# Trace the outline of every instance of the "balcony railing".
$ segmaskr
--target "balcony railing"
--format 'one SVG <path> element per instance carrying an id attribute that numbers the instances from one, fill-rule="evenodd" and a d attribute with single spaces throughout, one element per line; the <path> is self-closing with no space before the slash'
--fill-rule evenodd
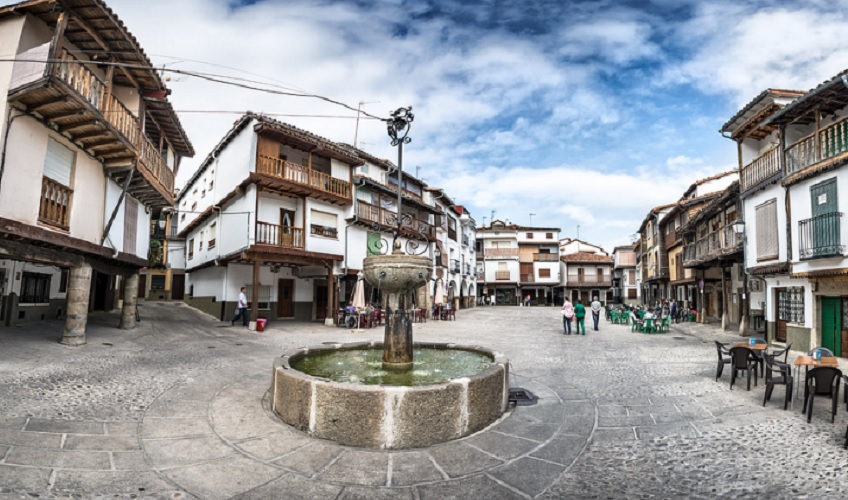
<path id="1" fill-rule="evenodd" d="M 361 220 L 375 222 L 389 228 L 396 228 L 397 214 L 396 210 L 391 210 L 376 206 L 358 199 L 357 204 L 357 217 Z M 410 216 L 402 218 L 402 228 L 420 233 L 430 237 L 435 237 L 435 230 L 434 226 L 427 222 Z"/>
<path id="2" fill-rule="evenodd" d="M 743 167 L 742 166 L 740 180 L 740 190 L 744 192 L 776 174 L 780 171 L 778 148 L 774 147 Z"/>
<path id="3" fill-rule="evenodd" d="M 484 258 L 517 258 L 519 255 L 519 248 L 484 248 Z"/>
<path id="4" fill-rule="evenodd" d="M 468 275 L 472 274 L 472 269 L 470 264 L 466 263 L 465 265 L 464 263 L 463 273 L 464 275 Z"/>
<path id="5" fill-rule="evenodd" d="M 664 248 L 667 249 L 671 248 L 677 241 L 677 235 L 675 231 L 671 231 L 671 232 L 664 235 Z"/>
<path id="6" fill-rule="evenodd" d="M 559 260 L 558 254 L 548 253 L 533 253 L 533 260 L 537 262 L 555 262 Z"/>
<path id="7" fill-rule="evenodd" d="M 526 273 L 520 275 L 520 281 L 526 283 L 531 282 L 535 282 L 535 275 L 531 273 L 528 274 Z"/>
<path id="8" fill-rule="evenodd" d="M 568 274 L 567 279 L 566 286 L 612 286 L 612 281 L 611 276 L 603 275 L 604 276 L 590 275 L 576 275 Z"/>
<path id="9" fill-rule="evenodd" d="M 496 271 L 495 274 L 495 279 L 499 281 L 509 281 L 510 279 L 510 271 Z"/>
<path id="10" fill-rule="evenodd" d="M 463 234 L 462 237 L 462 245 L 464 246 L 468 246 L 469 244 L 469 236 L 465 234 Z"/>
<path id="11" fill-rule="evenodd" d="M 311 188 L 321 192 L 330 194 L 347 199 L 351 199 L 351 188 L 349 182 L 335 178 L 329 175 L 307 167 L 281 159 L 259 155 L 257 161 L 257 173 L 274 177 L 294 184 Z"/>
<path id="12" fill-rule="evenodd" d="M 460 261 L 456 259 L 451 259 L 450 262 L 450 272 L 455 273 L 460 273 L 461 271 Z"/>
<path id="13" fill-rule="evenodd" d="M 256 244 L 259 244 L 304 249 L 304 243 L 303 228 L 284 226 L 262 222 L 256 222 Z"/>
<path id="14" fill-rule="evenodd" d="M 690 266 L 699 264 L 742 249 L 742 239 L 729 225 L 723 227 L 716 231 L 685 246 L 683 253 L 684 259 L 684 266 Z"/>
<path id="15" fill-rule="evenodd" d="M 810 219 L 799 221 L 800 245 L 800 256 L 801 260 L 843 255 L 845 248 L 841 241 L 841 219 L 843 214 L 839 212 L 834 212 L 817 216 Z"/>
<path id="16" fill-rule="evenodd" d="M 828 160 L 844 153 L 848 152 L 848 116 L 828 126 L 801 139 L 786 149 L 786 160 L 787 174 L 791 174 L 822 161 Z"/>
<path id="17" fill-rule="evenodd" d="M 42 177 L 42 190 L 39 211 L 39 221 L 65 230 L 69 229 L 69 224 L 70 206 L 73 194 L 73 190 L 47 177 Z"/>

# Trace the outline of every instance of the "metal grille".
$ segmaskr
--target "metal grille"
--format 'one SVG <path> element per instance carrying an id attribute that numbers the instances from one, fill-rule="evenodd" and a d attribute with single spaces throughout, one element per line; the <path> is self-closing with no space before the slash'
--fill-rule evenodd
<path id="1" fill-rule="evenodd" d="M 803 287 L 795 287 L 785 290 L 778 291 L 778 319 L 786 322 L 804 324 L 804 291 Z"/>

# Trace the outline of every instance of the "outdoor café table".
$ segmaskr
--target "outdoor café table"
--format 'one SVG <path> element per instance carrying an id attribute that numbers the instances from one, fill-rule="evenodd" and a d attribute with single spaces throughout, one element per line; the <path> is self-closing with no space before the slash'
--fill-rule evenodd
<path id="1" fill-rule="evenodd" d="M 746 342 L 744 343 L 736 343 L 731 347 L 745 347 L 750 349 L 754 351 L 764 351 L 768 348 L 768 344 L 756 344 L 752 345 Z"/>
<path id="2" fill-rule="evenodd" d="M 822 366 L 833 367 L 838 367 L 838 362 L 836 357 L 823 357 L 819 360 L 815 360 L 813 356 L 805 355 L 800 355 L 795 359 L 794 364 L 796 372 L 793 382 L 793 395 L 791 407 L 794 411 L 794 400 L 797 396 L 797 392 L 794 387 L 795 381 L 800 379 L 800 370 L 801 366 L 810 367 L 818 367 Z"/>

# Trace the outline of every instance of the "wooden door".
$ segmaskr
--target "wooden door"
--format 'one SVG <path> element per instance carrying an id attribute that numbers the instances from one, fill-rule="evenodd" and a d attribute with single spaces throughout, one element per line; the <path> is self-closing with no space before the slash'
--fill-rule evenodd
<path id="1" fill-rule="evenodd" d="M 280 208 L 280 227 L 281 225 L 280 236 L 281 240 L 279 243 L 284 246 L 293 246 L 293 229 L 295 226 L 295 211 Z"/>
<path id="2" fill-rule="evenodd" d="M 789 295 L 785 288 L 777 288 L 774 292 L 774 307 L 775 329 L 775 340 L 782 342 L 786 342 L 786 338 L 787 328 L 786 329 L 787 319 L 784 312 L 788 306 Z"/>
<path id="3" fill-rule="evenodd" d="M 533 274 L 534 276 L 533 267 L 533 262 L 529 263 L 520 263 L 520 281 L 525 282 L 529 282 L 533 281 Z"/>
<path id="4" fill-rule="evenodd" d="M 277 318 L 288 318 L 293 317 L 293 279 L 279 279 L 278 282 L 277 307 Z"/>
<path id="5" fill-rule="evenodd" d="M 138 298 L 146 298 L 147 286 L 147 274 L 140 274 L 138 284 Z M 121 294 L 123 294 L 123 288 L 122 286 Z"/>
<path id="6" fill-rule="evenodd" d="M 812 210 L 812 256 L 823 256 L 832 255 L 841 252 L 840 243 L 840 220 L 836 213 L 838 211 L 836 179 L 831 179 L 810 187 Z"/>
<path id="7" fill-rule="evenodd" d="M 316 320 L 321 320 L 326 319 L 327 315 L 328 287 L 325 285 L 318 285 L 315 289 L 316 313 Z"/>
<path id="8" fill-rule="evenodd" d="M 171 296 L 172 300 L 183 300 L 185 291 L 185 275 L 181 274 L 173 274 L 171 280 Z"/>
<path id="9" fill-rule="evenodd" d="M 844 296 L 841 299 L 842 305 L 841 309 L 842 313 L 841 326 L 841 351 L 840 356 L 844 357 L 848 357 L 848 297 Z"/>
<path id="10" fill-rule="evenodd" d="M 841 310 L 841 297 L 821 297 L 821 329 L 822 347 L 829 349 L 837 356 L 841 356 L 841 331 L 842 327 L 841 322 L 842 317 Z"/>

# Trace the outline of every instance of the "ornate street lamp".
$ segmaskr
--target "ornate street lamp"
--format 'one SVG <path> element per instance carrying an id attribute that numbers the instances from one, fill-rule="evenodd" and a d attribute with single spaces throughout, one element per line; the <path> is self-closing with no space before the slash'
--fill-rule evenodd
<path id="1" fill-rule="evenodd" d="M 408 107 L 401 107 L 391 113 L 391 117 L 387 121 L 387 130 L 388 134 L 391 139 L 391 146 L 398 146 L 397 183 L 397 216 L 396 227 L 393 237 L 392 248 L 395 248 L 400 232 L 402 225 L 402 198 L 403 176 L 403 145 L 411 142 L 411 138 L 408 136 L 414 116 L 412 112 L 412 106 Z"/>

